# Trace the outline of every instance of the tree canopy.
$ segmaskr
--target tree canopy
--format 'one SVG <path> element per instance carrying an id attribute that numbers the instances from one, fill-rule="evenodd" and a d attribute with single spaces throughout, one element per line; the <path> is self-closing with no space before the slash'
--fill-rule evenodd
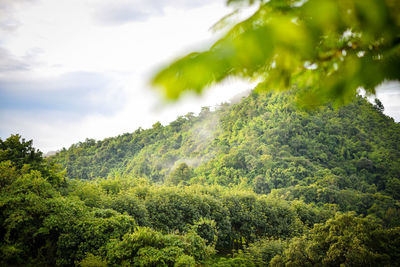
<path id="1" fill-rule="evenodd" d="M 400 0 L 349 0 L 345 1 L 329 0 L 308 0 L 304 1 L 292 0 L 228 0 L 227 4 L 237 7 L 235 12 L 221 19 L 214 28 L 228 29 L 226 34 L 205 51 L 191 53 L 175 61 L 160 70 L 152 79 L 152 84 L 161 89 L 167 98 L 176 99 L 184 92 L 189 90 L 199 93 L 206 87 L 232 76 L 247 78 L 259 81 L 257 90 L 270 90 L 295 89 L 298 93 L 298 100 L 309 106 L 319 105 L 327 102 L 346 103 L 356 95 L 358 88 L 362 87 L 369 93 L 374 94 L 376 86 L 387 80 L 400 80 Z M 248 18 L 233 25 L 227 22 L 244 6 L 258 5 L 257 11 Z"/>
<path id="2" fill-rule="evenodd" d="M 400 126 L 381 112 L 383 106 L 372 104 L 360 96 L 350 104 L 337 109 L 327 106 L 316 111 L 300 109 L 293 103 L 293 92 L 260 94 L 253 92 L 239 103 L 222 106 L 213 112 L 206 108 L 197 116 L 190 114 L 180 117 L 169 125 L 154 124 L 152 128 L 99 141 L 88 139 L 45 159 L 32 145 L 16 134 L 1 142 L 0 175 L 0 266 L 11 266 L 249 266 L 318 265 L 322 266 L 353 265 L 373 266 L 382 265 L 399 266 L 400 204 Z M 56 161 L 66 167 L 64 172 Z M 27 157 L 33 150 L 35 157 Z"/>
<path id="3" fill-rule="evenodd" d="M 39 150 L 35 150 L 32 146 L 32 140 L 27 141 L 19 135 L 18 134 L 12 135 L 4 141 L 0 138 L 0 161 L 9 160 L 13 162 L 18 168 L 22 168 L 24 164 L 28 164 L 38 166 L 42 163 L 42 154 Z"/>

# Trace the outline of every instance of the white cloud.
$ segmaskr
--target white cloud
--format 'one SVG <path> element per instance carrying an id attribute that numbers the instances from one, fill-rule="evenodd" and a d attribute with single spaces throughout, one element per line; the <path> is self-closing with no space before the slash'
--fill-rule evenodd
<path id="1" fill-rule="evenodd" d="M 79 113 L 83 116 L 93 112 L 98 113 L 108 113 L 113 114 L 124 103 L 125 95 L 121 87 L 118 87 L 113 78 L 101 73 L 79 72 L 72 72 L 53 77 L 40 78 L 36 77 L 16 77 L 12 78 L 0 77 L 0 100 L 1 110 L 29 110 L 32 112 L 36 112 L 45 110 L 50 111 L 66 111 L 71 114 L 75 113 Z M 0 125 L 0 129 L 6 126 Z"/>
<path id="2" fill-rule="evenodd" d="M 36 1 L 34 0 L 0 0 L 0 33 L 4 34 L 8 34 L 13 31 L 17 29 L 21 24 L 17 17 L 13 16 L 17 9 L 30 7 L 31 2 L 32 3 Z"/>
<path id="3" fill-rule="evenodd" d="M 24 71 L 28 69 L 29 67 L 27 63 L 13 56 L 7 49 L 0 47 L 0 73 L 7 73 L 15 71 Z"/>
<path id="4" fill-rule="evenodd" d="M 94 14 L 94 18 L 100 23 L 105 25 L 114 26 L 131 22 L 144 21 L 154 16 L 159 16 L 163 15 L 163 6 L 157 1 L 136 0 L 132 1 L 126 0 L 117 0 L 112 2 L 108 1 L 104 1 L 100 4 L 96 4 L 94 7 L 95 11 Z"/>
<path id="5" fill-rule="evenodd" d="M 154 0 L 150 1 L 146 0 L 116 0 L 112 1 L 98 1 L 94 4 L 92 6 L 94 10 L 94 18 L 100 23 L 105 25 L 114 26 L 132 22 L 145 21 L 156 16 L 164 16 L 164 10 L 171 7 L 177 9 L 188 10 L 201 7 L 206 5 L 215 4 L 216 0 L 193 0 L 189 1 L 185 0 Z M 219 1 L 220 5 L 223 1 Z"/>
<path id="6" fill-rule="evenodd" d="M 381 101 L 384 106 L 384 113 L 387 115 L 393 117 L 396 122 L 400 122 L 400 84 L 399 82 L 395 82 L 391 81 L 393 82 L 388 82 L 384 83 L 377 88 L 376 91 L 376 97 Z"/>

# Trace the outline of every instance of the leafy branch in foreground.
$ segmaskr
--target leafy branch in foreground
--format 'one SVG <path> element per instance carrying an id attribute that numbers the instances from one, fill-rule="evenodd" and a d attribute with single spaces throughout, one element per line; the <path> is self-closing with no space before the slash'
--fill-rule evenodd
<path id="1" fill-rule="evenodd" d="M 160 88 L 168 99 L 177 99 L 184 91 L 202 92 L 204 88 L 232 76 L 260 81 L 257 90 L 270 90 L 295 89 L 299 92 L 298 99 L 309 107 L 333 101 L 337 104 L 347 103 L 356 93 L 361 86 L 369 93 L 375 94 L 375 87 L 386 80 L 400 80 L 400 0 L 350 0 L 346 1 L 322 0 L 297 1 L 291 0 L 250 1 L 240 0 L 228 0 L 228 5 L 240 4 L 245 5 L 260 5 L 253 15 L 231 27 L 229 31 L 206 51 L 191 53 L 177 60 L 159 71 L 151 81 L 154 86 Z M 225 23 L 223 18 L 219 25 Z"/>

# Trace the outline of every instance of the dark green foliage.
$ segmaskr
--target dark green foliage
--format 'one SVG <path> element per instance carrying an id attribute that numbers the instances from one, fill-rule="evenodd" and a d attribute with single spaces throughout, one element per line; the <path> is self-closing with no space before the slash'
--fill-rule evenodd
<path id="1" fill-rule="evenodd" d="M 388 230 L 383 228 L 371 218 L 361 218 L 354 215 L 354 213 L 347 213 L 345 214 L 337 214 L 334 218 L 329 220 L 324 224 L 316 224 L 309 234 L 293 240 L 282 256 L 278 256 L 273 259 L 271 263 L 272 266 L 282 266 L 286 265 L 293 266 L 338 266 L 343 264 L 346 266 L 399 266 L 400 246 L 400 228 L 395 228 Z"/>
<path id="2" fill-rule="evenodd" d="M 16 134 L 17 135 L 12 135 L 4 141 L 0 139 L 0 161 L 4 161 L 9 160 L 20 170 L 25 164 L 29 164 L 33 168 L 40 168 L 43 162 L 42 153 L 38 150 L 34 149 L 32 146 L 32 140 L 26 142 L 20 135 Z"/>
<path id="3" fill-rule="evenodd" d="M 221 258 L 216 262 L 211 265 L 213 266 L 268 266 L 271 260 L 276 256 L 282 255 L 284 251 L 288 245 L 288 241 L 283 241 L 279 239 L 263 238 L 251 244 L 246 248 L 242 251 L 235 254 L 233 258 Z"/>
<path id="4" fill-rule="evenodd" d="M 105 249 L 105 245 L 109 242 L 110 239 L 120 239 L 126 232 L 132 232 L 135 225 L 134 220 L 128 216 L 119 214 L 112 210 L 95 210 L 92 215 L 89 213 L 87 217 L 81 219 L 66 227 L 59 237 L 57 244 L 57 265 L 71 265 L 75 262 L 84 258 L 87 253 L 92 253 L 96 254 Z"/>
<path id="5" fill-rule="evenodd" d="M 273 258 L 277 255 L 282 255 L 284 250 L 287 246 L 287 242 L 285 242 L 279 239 L 274 239 L 264 238 L 251 244 L 245 251 L 246 258 L 249 258 L 249 261 L 254 262 L 258 266 L 264 266 L 268 265 L 272 258 Z"/>
<path id="6" fill-rule="evenodd" d="M 378 111 L 382 112 L 384 111 L 384 107 L 381 101 L 377 98 L 376 97 L 374 101 L 375 103 L 375 107 Z"/>
<path id="7" fill-rule="evenodd" d="M 181 266 L 185 263 L 189 263 L 192 267 L 198 261 L 203 261 L 206 257 L 208 253 L 204 240 L 194 233 L 190 232 L 181 236 L 173 234 L 164 235 L 149 228 L 139 227 L 131 234 L 126 234 L 121 241 L 115 241 L 111 243 L 107 255 L 107 259 L 110 264 L 114 266 L 172 266 L 176 263 Z"/>
<path id="8" fill-rule="evenodd" d="M 205 218 L 200 218 L 200 220 L 194 223 L 195 224 L 191 227 L 193 231 L 197 233 L 200 237 L 204 239 L 207 245 L 215 245 L 217 241 L 218 236 L 218 232 L 216 224 L 217 223 L 213 220 Z"/>
<path id="9" fill-rule="evenodd" d="M 54 186 L 60 188 L 65 186 L 65 178 L 60 166 L 54 163 L 55 162 L 47 163 L 42 157 L 42 152 L 32 147 L 32 140 L 27 141 L 19 135 L 12 135 L 4 141 L 0 139 L 0 162 L 2 170 L 9 173 L 0 175 L 0 187 L 10 185 L 17 174 L 27 173 L 31 170 L 39 171 L 41 176 L 44 178 Z"/>
<path id="10" fill-rule="evenodd" d="M 259 194 L 268 194 L 270 191 L 269 184 L 268 186 L 267 179 L 263 176 L 259 175 L 255 177 L 253 181 L 253 191 Z"/>

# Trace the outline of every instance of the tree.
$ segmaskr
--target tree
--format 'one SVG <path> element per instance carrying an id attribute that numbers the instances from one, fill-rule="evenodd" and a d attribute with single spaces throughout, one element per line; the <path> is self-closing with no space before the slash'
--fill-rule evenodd
<path id="1" fill-rule="evenodd" d="M 19 135 L 11 135 L 11 136 L 5 140 L 0 139 L 0 161 L 10 160 L 18 169 L 22 168 L 24 164 L 30 164 L 33 168 L 37 168 L 43 163 L 42 152 L 32 147 L 32 140 L 27 141 Z"/>
<path id="2" fill-rule="evenodd" d="M 204 88 L 232 76 L 261 80 L 256 89 L 263 90 L 295 89 L 301 102 L 309 106 L 317 105 L 333 101 L 337 104 L 348 102 L 356 95 L 358 88 L 362 87 L 369 93 L 375 94 L 375 87 L 386 80 L 400 80 L 400 4 L 398 0 L 351 0 L 347 1 L 319 0 L 298 1 L 294 0 L 228 0 L 227 5 L 237 5 L 237 10 L 214 25 L 214 29 L 229 28 L 226 34 L 205 51 L 188 54 L 160 70 L 152 79 L 152 84 L 160 88 L 167 98 L 175 99 L 188 90 L 201 93 Z M 258 9 L 252 16 L 232 26 L 227 22 L 245 5 L 254 5 L 258 3 Z"/>
<path id="3" fill-rule="evenodd" d="M 374 101 L 375 103 L 375 107 L 378 111 L 382 112 L 384 111 L 384 107 L 381 101 L 377 98 L 376 97 Z"/>
<path id="4" fill-rule="evenodd" d="M 271 266 L 375 266 L 398 266 L 399 258 L 399 242 L 400 228 L 384 229 L 376 222 L 370 218 L 357 217 L 354 213 L 349 213 L 341 214 L 337 213 L 335 217 L 322 224 L 315 224 L 313 229 L 307 234 L 300 238 L 295 238 L 284 252 L 282 256 L 277 256 L 270 262 Z"/>
<path id="5" fill-rule="evenodd" d="M 270 189 L 266 179 L 264 176 L 258 175 L 260 176 L 256 176 L 253 182 L 253 189 L 255 193 L 262 194 L 268 194 L 270 191 Z"/>
<path id="6" fill-rule="evenodd" d="M 111 240 L 107 254 L 107 258 L 110 265 L 115 266 L 176 266 L 173 264 L 178 263 L 177 266 L 192 266 L 205 260 L 207 256 L 213 253 L 206 245 L 204 240 L 199 236 L 192 232 L 187 233 L 183 235 L 169 234 L 164 235 L 150 228 L 144 227 L 137 227 L 133 233 L 128 233 L 123 236 L 122 241 L 116 240 Z M 189 263 L 189 265 L 184 265 L 184 263 Z"/>
<path id="7" fill-rule="evenodd" d="M 166 183 L 169 184 L 176 185 L 180 183 L 181 182 L 188 182 L 193 175 L 193 171 L 191 167 L 190 167 L 185 163 L 181 163 L 175 170 L 171 172 L 171 173 L 167 179 Z"/>

